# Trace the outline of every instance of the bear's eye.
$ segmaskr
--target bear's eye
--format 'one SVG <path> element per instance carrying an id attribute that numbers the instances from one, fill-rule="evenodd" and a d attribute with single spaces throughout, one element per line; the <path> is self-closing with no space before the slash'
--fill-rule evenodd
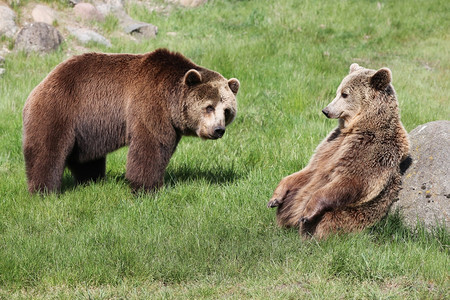
<path id="1" fill-rule="evenodd" d="M 343 93 L 340 95 L 344 98 L 347 98 L 348 96 L 348 94 L 347 93 Z"/>
<path id="2" fill-rule="evenodd" d="M 211 113 L 214 112 L 215 109 L 214 108 L 212 105 L 210 105 L 206 107 L 206 111 L 207 113 Z"/>

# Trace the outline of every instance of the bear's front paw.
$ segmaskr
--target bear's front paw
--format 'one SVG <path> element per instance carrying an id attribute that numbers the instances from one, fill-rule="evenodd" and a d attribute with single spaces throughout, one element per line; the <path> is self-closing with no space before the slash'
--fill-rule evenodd
<path id="1" fill-rule="evenodd" d="M 302 216 L 301 218 L 300 216 L 299 223 L 304 223 L 302 224 L 306 223 L 311 222 L 314 218 L 315 217 Z"/>
<path id="2" fill-rule="evenodd" d="M 280 202 L 278 198 L 273 198 L 267 203 L 267 207 L 270 208 L 278 207 L 280 204 Z"/>
<path id="3" fill-rule="evenodd" d="M 303 213 L 299 220 L 300 223 L 305 223 L 313 221 L 321 212 L 322 210 L 316 205 L 315 205 L 310 201 L 306 206 L 304 209 Z"/>
<path id="4" fill-rule="evenodd" d="M 281 185 L 277 187 L 277 188 L 274 192 L 272 197 L 266 206 L 270 208 L 277 207 L 284 202 L 286 198 L 290 192 L 290 190 L 285 188 L 283 185 Z"/>

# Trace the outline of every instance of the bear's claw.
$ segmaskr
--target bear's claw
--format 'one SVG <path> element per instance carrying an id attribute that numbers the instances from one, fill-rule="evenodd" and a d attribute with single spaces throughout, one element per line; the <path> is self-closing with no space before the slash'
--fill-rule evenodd
<path id="1" fill-rule="evenodd" d="M 310 220 L 310 219 L 306 217 L 302 217 L 299 219 L 299 223 L 304 223 L 302 224 L 309 222 Z"/>
<path id="2" fill-rule="evenodd" d="M 268 208 L 278 207 L 280 203 L 278 200 L 279 199 L 272 199 L 274 200 L 270 200 L 267 205 Z"/>

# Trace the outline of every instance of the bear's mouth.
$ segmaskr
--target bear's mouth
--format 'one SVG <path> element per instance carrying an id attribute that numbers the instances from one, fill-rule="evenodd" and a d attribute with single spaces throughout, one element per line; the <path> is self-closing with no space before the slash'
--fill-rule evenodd
<path id="1" fill-rule="evenodd" d="M 219 139 L 223 137 L 224 133 L 216 133 L 208 135 L 208 139 L 215 140 Z"/>
<path id="2" fill-rule="evenodd" d="M 212 133 L 213 134 L 208 133 L 206 134 L 200 133 L 196 135 L 202 139 L 207 140 L 216 140 L 222 138 L 224 134 Z"/>
<path id="3" fill-rule="evenodd" d="M 225 127 L 221 126 L 218 126 L 213 129 L 215 130 L 198 130 L 196 135 L 203 139 L 217 140 L 223 137 L 225 133 Z"/>

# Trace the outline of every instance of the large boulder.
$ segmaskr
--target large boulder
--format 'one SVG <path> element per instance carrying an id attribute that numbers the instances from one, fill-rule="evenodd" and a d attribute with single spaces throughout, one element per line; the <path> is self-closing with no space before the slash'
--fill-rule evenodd
<path id="1" fill-rule="evenodd" d="M 444 224 L 448 229 L 450 225 L 450 121 L 435 121 L 419 126 L 410 132 L 411 151 L 412 163 L 403 176 L 403 180 L 402 189 L 399 194 L 399 200 L 393 205 L 393 209 L 399 209 L 404 218 L 406 224 L 413 227 L 419 222 L 429 229 L 438 224 L 440 225 Z"/>
<path id="2" fill-rule="evenodd" d="M 56 50 L 63 41 L 63 38 L 61 34 L 57 29 L 50 25 L 45 23 L 39 22 L 35 22 L 37 23 L 32 23 L 22 28 L 17 35 L 15 43 L 15 50 L 22 50 L 28 53 L 32 52 L 47 53 Z"/>
<path id="3" fill-rule="evenodd" d="M 7 6 L 0 4 L 0 36 L 4 35 L 8 37 L 14 37 L 15 33 L 17 32 L 18 28 L 15 22 L 16 16 L 15 12 Z"/>

